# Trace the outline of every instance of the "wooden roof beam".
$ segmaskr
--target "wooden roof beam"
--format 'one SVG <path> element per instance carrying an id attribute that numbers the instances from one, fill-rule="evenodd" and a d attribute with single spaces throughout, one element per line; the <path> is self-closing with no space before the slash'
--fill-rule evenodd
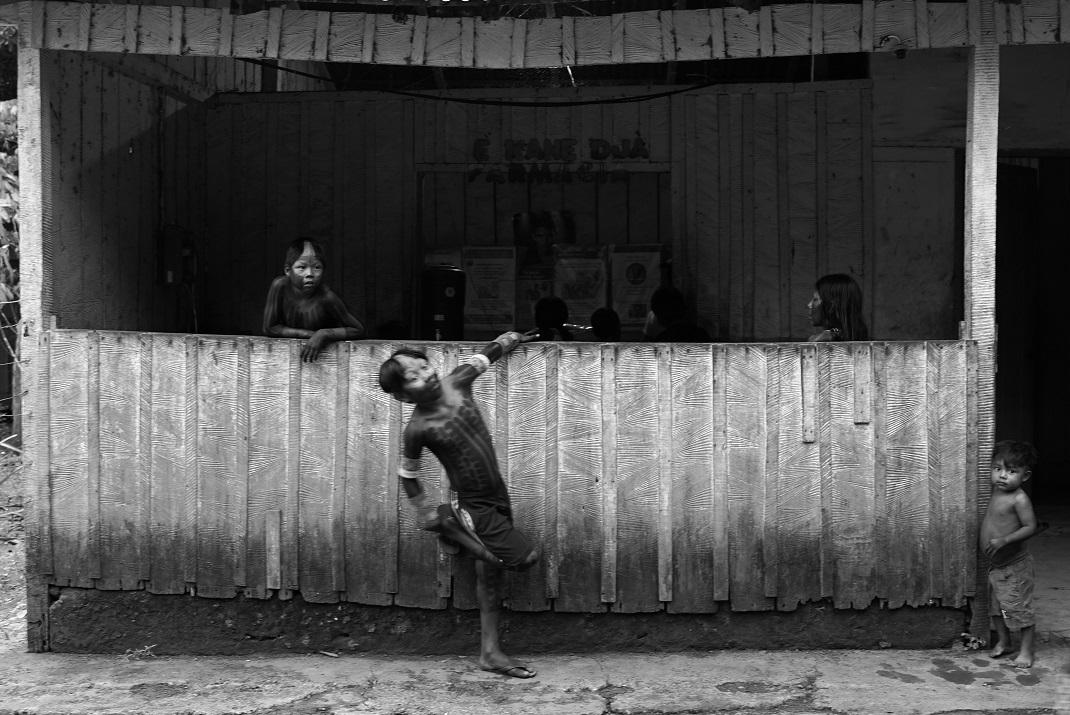
<path id="1" fill-rule="evenodd" d="M 469 18 L 312 11 L 280 8 L 233 16 L 227 9 L 175 6 L 94 4 L 31 0 L 37 27 L 34 47 L 41 49 L 169 55 L 230 56 L 244 58 L 507 69 L 659 62 L 880 51 L 894 49 L 881 38 L 898 37 L 895 49 L 974 46 L 978 31 L 972 27 L 965 2 L 916 1 L 764 5 L 754 14 L 737 7 L 635 12 L 598 17 L 550 17 L 531 20 L 506 17 L 487 21 Z M 1070 36 L 1070 3 L 1053 0 L 1026 0 L 994 4 L 995 33 L 998 44 L 1033 44 L 1066 42 Z"/>

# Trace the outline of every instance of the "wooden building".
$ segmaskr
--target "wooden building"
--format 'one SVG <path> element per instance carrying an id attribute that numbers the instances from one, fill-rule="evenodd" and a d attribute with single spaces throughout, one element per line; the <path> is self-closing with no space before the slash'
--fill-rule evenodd
<path id="1" fill-rule="evenodd" d="M 883 1 L 714 7 L 534 19 L 295 9 L 279 4 L 242 14 L 216 2 L 101 4 L 33 0 L 19 4 L 23 284 L 24 443 L 31 495 L 27 510 L 30 647 L 48 649 L 49 587 L 280 598 L 428 608 L 474 608 L 471 576 L 414 528 L 394 478 L 403 408 L 377 389 L 374 374 L 396 340 L 336 344 L 317 364 L 301 364 L 296 342 L 256 337 L 264 294 L 290 238 L 311 234 L 330 243 L 329 282 L 370 326 L 414 315 L 422 256 L 431 249 L 510 244 L 509 218 L 516 212 L 562 207 L 575 215 L 578 243 L 594 246 L 661 245 L 673 256 L 673 273 L 717 342 L 703 345 L 561 343 L 525 345 L 479 386 L 522 526 L 539 538 L 547 555 L 540 567 L 511 581 L 509 607 L 526 611 L 710 613 L 718 609 L 785 610 L 828 598 L 838 609 L 982 602 L 974 543 L 995 424 L 995 218 L 1001 45 L 1047 45 L 1058 54 L 1070 20 L 1061 3 Z M 331 89 L 328 63 L 514 71 L 618 65 L 834 55 L 869 52 L 870 77 L 843 81 L 616 87 L 357 92 Z M 843 270 L 864 284 L 873 343 L 806 345 L 805 305 L 818 275 Z M 485 180 L 506 163 L 507 142 L 572 140 L 583 155 L 551 179 Z M 604 155 L 590 166 L 617 179 L 577 178 L 593 139 L 617 146 L 639 138 L 648 151 Z M 435 359 L 448 368 L 478 344 L 431 344 Z M 1020 149 L 1057 148 L 1063 137 L 1042 133 L 1036 143 Z M 445 494 L 445 479 L 427 459 L 426 478 Z"/>

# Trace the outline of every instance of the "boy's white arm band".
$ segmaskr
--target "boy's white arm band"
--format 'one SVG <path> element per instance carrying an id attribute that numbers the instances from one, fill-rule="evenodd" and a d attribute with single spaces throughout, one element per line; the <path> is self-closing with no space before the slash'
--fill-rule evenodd
<path id="1" fill-rule="evenodd" d="M 401 460 L 398 471 L 399 477 L 410 479 L 414 479 L 419 477 L 420 462 L 419 459 L 415 459 L 404 457 Z"/>
<path id="2" fill-rule="evenodd" d="M 469 357 L 466 362 L 471 366 L 476 369 L 479 374 L 484 373 L 489 367 L 491 363 L 489 358 L 481 353 L 477 353 Z"/>

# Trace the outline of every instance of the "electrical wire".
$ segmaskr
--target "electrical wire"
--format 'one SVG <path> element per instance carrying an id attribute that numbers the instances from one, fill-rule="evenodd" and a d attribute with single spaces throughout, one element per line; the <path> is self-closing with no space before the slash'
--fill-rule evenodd
<path id="1" fill-rule="evenodd" d="M 404 90 L 378 89 L 373 91 L 418 99 L 488 106 L 523 107 L 566 107 L 621 104 L 653 100 L 685 93 L 717 85 L 717 82 L 705 82 L 684 87 L 641 95 L 581 100 L 547 101 L 485 99 L 465 97 L 445 96 Z M 246 58 L 238 58 L 242 61 L 263 66 L 273 67 L 280 71 L 287 72 L 300 76 L 327 82 L 334 82 L 331 78 L 277 65 L 269 61 Z"/>

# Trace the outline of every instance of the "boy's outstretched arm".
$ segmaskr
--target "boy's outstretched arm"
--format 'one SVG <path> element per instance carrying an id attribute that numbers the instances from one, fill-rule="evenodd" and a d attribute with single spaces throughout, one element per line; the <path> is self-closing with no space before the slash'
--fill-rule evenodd
<path id="1" fill-rule="evenodd" d="M 493 363 L 511 351 L 518 345 L 522 343 L 530 342 L 538 337 L 538 330 L 534 329 L 523 333 L 512 331 L 505 332 L 486 345 L 482 350 L 480 354 L 487 358 L 490 363 Z"/>
<path id="2" fill-rule="evenodd" d="M 470 387 L 473 381 L 487 370 L 491 364 L 508 353 L 521 343 L 528 342 L 537 338 L 539 330 L 535 329 L 524 333 L 509 331 L 500 335 L 488 344 L 478 353 L 473 354 L 461 365 L 453 373 L 458 376 L 459 384 L 466 387 Z"/>

